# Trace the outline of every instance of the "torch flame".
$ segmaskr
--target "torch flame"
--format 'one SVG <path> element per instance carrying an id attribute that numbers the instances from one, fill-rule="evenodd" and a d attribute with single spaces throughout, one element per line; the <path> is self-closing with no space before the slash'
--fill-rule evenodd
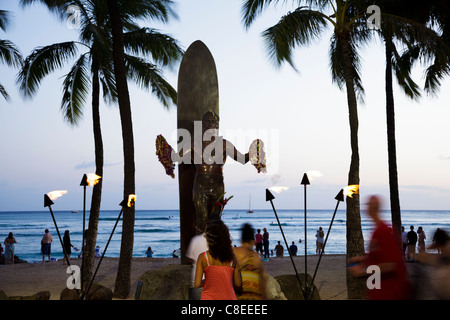
<path id="1" fill-rule="evenodd" d="M 130 194 L 128 197 L 128 199 L 127 206 L 130 207 L 133 205 L 134 205 L 134 204 L 136 200 L 136 195 L 134 194 Z"/>
<path id="2" fill-rule="evenodd" d="M 97 175 L 94 173 L 91 173 L 87 174 L 87 182 L 89 186 L 92 186 L 97 184 L 98 182 L 102 177 Z"/>
<path id="3" fill-rule="evenodd" d="M 347 197 L 353 198 L 353 194 L 358 194 L 359 189 L 359 185 L 350 185 L 344 188 L 344 196 L 349 196 Z"/>
<path id="4" fill-rule="evenodd" d="M 55 200 L 63 195 L 67 193 L 67 190 L 54 190 L 56 191 L 52 191 L 48 193 L 47 194 L 47 195 L 51 200 Z"/>

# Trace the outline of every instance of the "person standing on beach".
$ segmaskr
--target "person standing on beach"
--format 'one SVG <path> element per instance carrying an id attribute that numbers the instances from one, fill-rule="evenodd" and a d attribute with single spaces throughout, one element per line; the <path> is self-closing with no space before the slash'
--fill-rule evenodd
<path id="1" fill-rule="evenodd" d="M 279 258 L 283 257 L 284 255 L 284 247 L 282 246 L 280 241 L 278 241 L 278 243 L 275 247 L 276 257 Z"/>
<path id="2" fill-rule="evenodd" d="M 414 230 L 414 226 L 411 225 L 410 227 L 410 231 L 407 233 L 408 243 L 407 253 L 408 261 L 414 261 L 415 259 L 416 248 L 417 240 L 417 235 L 415 231 Z"/>
<path id="3" fill-rule="evenodd" d="M 255 235 L 253 227 L 249 224 L 243 224 L 241 231 L 241 247 L 234 248 L 234 252 L 239 262 L 242 279 L 242 292 L 237 295 L 238 300 L 266 300 L 266 282 L 264 266 L 258 252 L 253 250 L 255 243 Z"/>
<path id="4" fill-rule="evenodd" d="M 152 258 L 153 256 L 153 252 L 151 248 L 152 247 L 148 247 L 147 251 L 145 253 L 148 258 Z"/>
<path id="5" fill-rule="evenodd" d="M 48 260 L 50 263 L 51 259 L 51 247 L 52 237 L 48 229 L 45 229 L 45 233 L 41 241 L 41 245 L 42 259 L 43 264 L 45 261 L 45 257 L 46 255 L 48 256 Z"/>
<path id="6" fill-rule="evenodd" d="M 407 259 L 407 250 L 408 242 L 407 231 L 406 233 L 405 229 L 403 225 L 401 228 L 402 233 L 401 233 L 403 249 L 403 253 L 405 258 L 406 261 Z"/>
<path id="7" fill-rule="evenodd" d="M 266 228 L 263 228 L 263 238 L 264 254 L 264 258 L 269 258 L 269 234 Z"/>
<path id="8" fill-rule="evenodd" d="M 64 250 L 68 260 L 70 261 L 71 252 L 71 248 L 74 247 L 71 243 L 69 230 L 65 230 L 64 237 L 63 235 L 63 240 Z M 66 262 L 65 259 L 63 259 L 63 266 Z"/>
<path id="9" fill-rule="evenodd" d="M 421 253 L 425 251 L 425 243 L 426 235 L 421 226 L 419 226 L 418 229 L 417 233 L 418 235 L 418 252 Z"/>
<path id="10" fill-rule="evenodd" d="M 261 255 L 262 257 L 263 253 L 263 236 L 261 234 L 261 230 L 259 229 L 257 229 L 257 232 L 255 236 L 255 247 L 256 245 L 255 251 Z"/>
<path id="11" fill-rule="evenodd" d="M 14 264 L 14 257 L 15 249 L 15 245 L 17 242 L 15 238 L 14 239 L 13 234 L 14 233 L 10 232 L 4 242 L 5 246 L 5 264 L 12 263 L 10 264 Z"/>
<path id="12" fill-rule="evenodd" d="M 295 243 L 293 240 L 292 243 L 290 247 L 289 246 L 289 250 L 292 256 L 297 256 L 298 248 L 295 244 Z"/>
<path id="13" fill-rule="evenodd" d="M 379 271 L 379 288 L 368 289 L 368 298 L 371 300 L 402 300 L 410 298 L 412 289 L 410 283 L 405 261 L 401 253 L 401 249 L 394 230 L 381 220 L 379 213 L 380 201 L 377 196 L 371 196 L 367 204 L 367 213 L 376 226 L 371 238 L 369 247 L 369 251 L 367 255 L 353 258 L 349 261 L 352 265 L 348 267 L 349 273 L 356 277 L 366 277 L 372 273 L 367 273 L 369 266 L 377 266 Z"/>
<path id="14" fill-rule="evenodd" d="M 240 291 L 242 284 L 241 274 L 238 261 L 233 251 L 232 243 L 228 227 L 223 222 L 220 218 L 212 219 L 207 223 L 205 230 L 205 234 L 209 250 L 202 253 L 198 256 L 195 279 L 195 288 L 203 287 L 201 295 L 201 300 L 237 300 L 235 290 Z M 205 276 L 203 281 L 203 275 Z"/>
<path id="15" fill-rule="evenodd" d="M 323 250 L 324 246 L 324 233 L 321 226 L 319 228 L 316 233 L 315 237 L 317 238 L 316 241 L 316 254 L 320 255 Z"/>

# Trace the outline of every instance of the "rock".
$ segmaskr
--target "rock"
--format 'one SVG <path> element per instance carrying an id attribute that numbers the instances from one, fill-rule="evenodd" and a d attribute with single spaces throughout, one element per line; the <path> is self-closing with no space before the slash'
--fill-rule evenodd
<path id="1" fill-rule="evenodd" d="M 284 294 L 287 300 L 305 300 L 305 298 L 302 291 L 297 278 L 296 275 L 280 275 L 275 277 L 276 281 L 280 284 L 281 290 Z M 312 300 L 320 300 L 320 296 L 316 287 L 314 285 L 313 292 L 309 299 Z M 300 281 L 303 288 L 304 286 L 305 278 L 305 274 L 299 274 Z M 307 278 L 308 284 L 312 280 L 310 275 L 308 273 Z"/>
<path id="2" fill-rule="evenodd" d="M 281 289 L 281 287 L 277 280 L 268 274 L 266 274 L 266 290 L 267 298 L 270 300 L 287 300 L 286 296 L 284 294 Z"/>
<path id="3" fill-rule="evenodd" d="M 0 300 L 8 300 L 8 296 L 6 294 L 3 290 L 0 290 Z"/>
<path id="4" fill-rule="evenodd" d="M 86 299 L 87 300 L 112 300 L 113 296 L 113 294 L 112 290 L 97 283 L 93 283 L 87 294 Z M 80 298 L 79 294 L 78 293 L 75 289 L 70 289 L 67 288 L 63 289 L 60 295 L 60 300 L 79 300 Z M 79 291 L 81 295 L 81 291 L 79 290 Z"/>
<path id="5" fill-rule="evenodd" d="M 39 292 L 31 296 L 12 296 L 7 299 L 9 300 L 49 300 L 50 298 L 50 292 L 48 291 L 41 291 L 43 292 Z"/>
<path id="6" fill-rule="evenodd" d="M 65 288 L 61 291 L 60 296 L 60 300 L 79 300 L 80 298 L 76 290 L 75 289 L 71 289 Z"/>
<path id="7" fill-rule="evenodd" d="M 189 298 L 188 294 L 190 283 L 192 267 L 191 265 L 183 265 L 170 265 L 157 269 L 145 272 L 140 278 L 140 284 L 137 289 L 141 290 L 135 293 L 135 299 L 140 300 L 188 300 Z"/>
<path id="8" fill-rule="evenodd" d="M 113 294 L 112 290 L 108 288 L 97 283 L 93 283 L 87 295 L 86 300 L 112 300 L 113 296 Z"/>

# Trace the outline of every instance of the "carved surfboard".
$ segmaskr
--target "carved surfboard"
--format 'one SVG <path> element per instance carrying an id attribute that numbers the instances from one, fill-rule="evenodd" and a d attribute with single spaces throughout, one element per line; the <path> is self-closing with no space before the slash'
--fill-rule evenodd
<path id="1" fill-rule="evenodd" d="M 178 129 L 185 129 L 189 131 L 192 139 L 194 138 L 194 121 L 201 121 L 204 114 L 208 111 L 213 111 L 219 114 L 219 105 L 218 82 L 216 67 L 213 57 L 206 45 L 202 41 L 198 40 L 190 45 L 186 51 L 181 62 L 178 77 L 177 100 L 177 125 Z M 196 217 L 192 194 L 195 172 L 195 168 L 193 164 L 178 164 L 180 220 L 180 231 L 181 263 L 187 263 L 185 255 L 191 239 L 196 233 Z"/>

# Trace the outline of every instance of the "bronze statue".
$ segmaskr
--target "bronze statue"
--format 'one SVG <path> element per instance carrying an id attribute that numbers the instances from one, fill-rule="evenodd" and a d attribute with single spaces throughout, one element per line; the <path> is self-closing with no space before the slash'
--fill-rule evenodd
<path id="1" fill-rule="evenodd" d="M 249 160 L 249 153 L 242 155 L 231 142 L 219 137 L 217 132 L 219 121 L 219 116 L 212 112 L 207 112 L 204 116 L 202 120 L 204 131 L 210 130 L 212 133 L 211 140 L 202 141 L 202 149 L 201 151 L 203 155 L 201 163 L 194 163 L 196 170 L 194 181 L 193 194 L 193 200 L 196 211 L 197 227 L 199 232 L 203 232 L 208 218 L 212 214 L 216 213 L 219 208 L 215 205 L 218 200 L 225 192 L 224 188 L 223 167 L 229 155 L 236 161 L 246 164 Z M 203 152 L 213 143 L 217 146 L 208 153 Z M 221 154 L 215 153 L 219 147 Z M 193 151 L 197 152 L 194 147 Z"/>
<path id="2" fill-rule="evenodd" d="M 202 124 L 202 142 L 195 139 L 188 141 L 184 141 L 178 153 L 172 152 L 172 161 L 181 163 L 186 162 L 194 164 L 196 172 L 195 173 L 192 197 L 196 212 L 196 223 L 197 233 L 203 233 L 207 219 L 213 214 L 219 214 L 220 207 L 216 206 L 216 202 L 223 196 L 225 192 L 223 174 L 223 166 L 229 156 L 239 163 L 246 164 L 250 159 L 250 153 L 241 154 L 231 142 L 218 135 L 219 119 L 218 115 L 214 112 L 209 111 L 203 115 Z M 170 163 L 172 170 L 169 174 L 173 175 L 173 165 Z M 256 143 L 262 144 L 261 140 L 255 140 Z M 259 162 L 259 166 L 264 166 L 264 163 Z M 256 167 L 256 161 L 252 161 Z M 261 155 L 254 156 L 261 158 Z"/>

